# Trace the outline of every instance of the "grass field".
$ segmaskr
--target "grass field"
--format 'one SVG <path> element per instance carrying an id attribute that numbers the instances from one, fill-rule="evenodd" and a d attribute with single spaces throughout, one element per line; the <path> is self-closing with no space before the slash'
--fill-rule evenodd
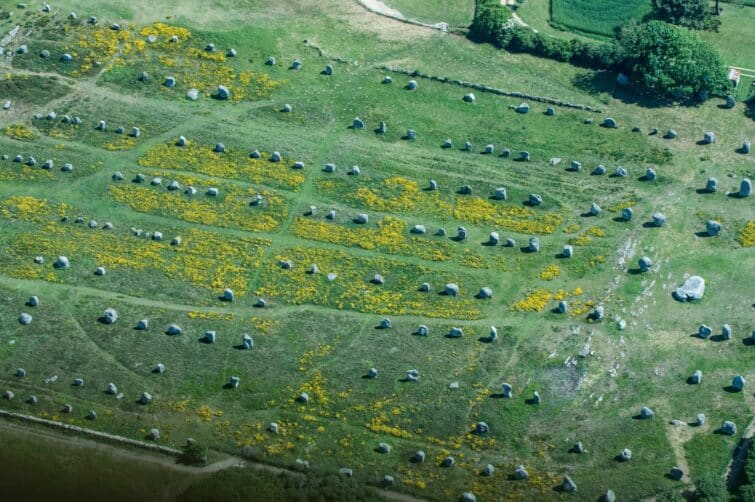
<path id="1" fill-rule="evenodd" d="M 608 37 L 614 37 L 616 29 L 631 20 L 640 20 L 654 12 L 652 2 L 648 0 L 612 1 L 595 2 L 588 0 L 551 0 L 551 22 L 568 30 Z"/>
<path id="2" fill-rule="evenodd" d="M 233 27 L 209 4 L 63 2 L 54 14 L 15 9 L 0 25 L 3 34 L 17 24 L 30 51 L 6 61 L 2 88 L 13 104 L 0 118 L 0 215 L 0 389 L 16 393 L 0 407 L 140 439 L 157 426 L 161 444 L 178 447 L 189 437 L 229 455 L 244 452 L 266 463 L 292 468 L 299 457 L 328 473 L 351 467 L 358 482 L 374 484 L 391 474 L 395 490 L 434 500 L 453 500 L 470 490 L 481 500 L 559 499 L 555 488 L 566 473 L 579 485 L 579 497 L 595 500 L 609 487 L 622 499 L 648 497 L 664 489 L 684 490 L 704 471 L 723 475 L 734 448 L 753 418 L 754 395 L 724 391 L 736 373 L 754 381 L 755 351 L 745 340 L 752 329 L 747 271 L 755 266 L 751 250 L 755 214 L 750 200 L 725 196 L 753 173 L 752 159 L 735 151 L 755 131 L 741 104 L 724 111 L 718 99 L 694 108 L 648 108 L 615 88 L 613 76 L 472 44 L 463 38 L 385 20 L 348 1 L 245 2 Z M 385 64 L 603 108 L 599 114 L 557 106 L 553 117 L 537 102 L 526 116 L 512 110 L 521 100 L 477 92 L 474 104 L 461 100 L 469 89 L 420 78 L 414 91 L 403 88 L 410 77 L 392 72 L 393 84 L 383 84 Z M 669 294 L 692 273 L 704 276 L 708 287 L 703 301 L 681 305 Z M 734 328 L 730 342 L 691 337 L 701 323 Z M 701 411 L 709 417 L 704 427 L 675 428 L 671 419 L 690 421 Z M 709 218 L 722 222 L 719 237 L 697 237 Z M 644 225 L 655 210 L 664 212 L 669 222 L 660 229 Z M 101 19 L 96 27 L 66 19 L 72 9 L 84 21 L 91 12 Z M 652 127 L 678 130 L 677 141 L 647 134 Z M 656 263 L 651 274 L 634 273 L 642 254 Z M 728 418 L 740 431 L 730 438 L 714 432 Z M 697 193 L 710 175 L 719 179 L 717 194 Z M 110 326 L 98 320 L 108 306 L 118 310 L 119 320 Z M 519 463 L 528 467 L 529 481 L 515 482 L 510 476 Z M 663 476 L 676 464 L 688 475 L 680 483 Z M 212 99 L 217 84 L 229 86 L 232 100 Z M 597 304 L 605 307 L 606 318 L 595 323 L 587 316 Z M 655 420 L 633 420 L 643 405 L 653 408 Z M 486 245 L 493 230 L 515 246 Z M 714 145 L 696 144 L 708 129 L 717 132 Z M 702 386 L 685 383 L 697 368 L 705 374 Z M 458 297 L 439 294 L 448 282 L 459 285 Z M 51 267 L 60 254 L 72 262 L 66 271 Z M 540 252 L 523 252 L 531 236 L 539 238 Z M 513 385 L 514 399 L 499 398 L 503 382 Z M 617 221 L 623 207 L 633 207 L 634 221 Z M 627 446 L 634 452 L 631 463 L 614 459 Z M 659 175 L 653 183 L 640 179 L 651 165 Z M 471 433 L 478 420 L 491 426 L 485 435 Z M 618 121 L 617 130 L 598 126 L 608 115 Z M 12 161 L 16 155 L 36 157 L 36 166 Z M 531 192 L 543 196 L 539 207 L 525 205 Z M 254 338 L 253 350 L 241 350 L 245 332 Z M 621 164 L 630 172 L 626 178 L 608 176 Z M 183 97 L 192 86 L 202 92 L 196 102 Z M 75 55 L 68 67 L 58 61 L 63 50 Z M 475 297 L 483 286 L 494 290 L 490 300 Z M 419 371 L 419 382 L 403 381 L 410 368 Z M 566 315 L 553 311 L 562 298 L 570 305 Z M 569 453 L 574 442 L 583 441 L 586 454 Z M 599 163 L 608 167 L 607 176 L 589 175 Z M 155 398 L 147 406 L 136 401 L 145 390 Z M 425 463 L 410 462 L 419 448 L 427 453 Z M 178 79 L 175 89 L 160 85 L 169 74 Z M 17 322 L 22 311 L 34 316 L 30 326 Z M 488 462 L 496 467 L 493 477 L 479 475 Z M 599 216 L 586 215 L 593 201 L 603 209 Z M 565 244 L 573 245 L 574 257 L 559 257 Z M 448 454 L 457 460 L 453 468 L 439 467 Z M 123 399 L 103 392 L 115 382 Z M 224 388 L 232 376 L 241 378 L 238 389 Z M 492 197 L 498 187 L 507 188 L 507 200 Z M 579 172 L 565 169 L 573 159 L 583 163 Z M 216 332 L 215 344 L 203 343 L 207 330 Z M 381 441 L 392 446 L 387 455 L 375 451 Z M 522 149 L 530 152 L 530 162 L 515 161 Z M 139 319 L 149 319 L 149 330 L 134 329 Z M 62 121 L 65 114 L 82 118 L 79 125 Z M 181 335 L 166 334 L 171 323 L 182 327 Z M 31 294 L 40 298 L 38 307 L 24 305 Z M 539 406 L 528 402 L 536 390 L 543 397 Z M 418 223 L 427 227 L 424 235 L 409 232 Z M 447 337 L 453 327 L 464 330 L 461 338 Z M 230 286 L 234 302 L 218 298 Z M 385 135 L 374 132 L 382 120 L 388 125 Z M 452 239 L 463 225 L 468 239 Z M 349 128 L 358 116 L 367 127 Z M 363 378 L 374 366 L 378 378 Z M 497 341 L 486 340 L 495 325 Z M 387 316 L 392 328 L 378 329 Z M 411 128 L 417 139 L 402 139 Z M 430 335 L 415 335 L 424 324 Z"/>
<path id="3" fill-rule="evenodd" d="M 451 27 L 467 27 L 471 23 L 474 13 L 474 0 L 387 0 L 384 3 L 402 13 L 405 17 L 418 20 L 427 23 L 447 22 Z"/>

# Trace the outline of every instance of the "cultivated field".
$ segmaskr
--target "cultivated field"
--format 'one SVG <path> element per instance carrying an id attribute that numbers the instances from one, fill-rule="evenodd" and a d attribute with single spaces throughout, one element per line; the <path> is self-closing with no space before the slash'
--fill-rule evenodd
<path id="1" fill-rule="evenodd" d="M 641 20 L 645 16 L 650 15 L 653 10 L 653 3 L 648 0 L 615 0 L 596 2 L 588 0 L 551 0 L 551 22 L 567 30 L 610 37 L 614 36 L 616 29 L 631 20 Z"/>
<path id="2" fill-rule="evenodd" d="M 482 500 L 558 499 L 565 474 L 575 481 L 579 499 L 594 500 L 610 488 L 622 499 L 640 499 L 668 489 L 680 492 L 704 472 L 723 474 L 755 410 L 755 346 L 751 343 L 755 221 L 752 199 L 732 196 L 754 171 L 753 157 L 737 151 L 755 132 L 742 103 L 726 111 L 718 98 L 695 108 L 648 108 L 614 89 L 615 77 L 473 44 L 460 37 L 386 20 L 347 0 L 243 2 L 233 23 L 207 2 L 62 2 L 49 13 L 6 5 L 0 31 L 22 26 L 5 52 L 0 100 L 12 106 L 0 115 L 0 207 L 0 390 L 14 393 L 0 407 L 138 439 L 159 428 L 161 444 L 179 448 L 189 436 L 214 450 L 292 469 L 299 458 L 328 473 L 349 467 L 358 482 L 382 485 L 385 474 L 395 478 L 389 489 L 433 500 L 456 500 L 465 491 Z M 541 103 L 476 91 L 474 103 L 463 100 L 470 88 L 380 69 L 384 65 L 597 107 L 601 113 Z M 706 278 L 705 297 L 681 304 L 670 295 L 691 274 Z M 750 381 L 743 393 L 726 390 L 736 374 Z M 703 235 L 711 218 L 723 224 L 719 236 Z M 723 420 L 736 422 L 737 435 L 718 434 Z M 700 412 L 707 416 L 704 426 L 674 426 L 671 420 L 693 423 Z M 115 324 L 102 322 L 106 307 L 118 310 Z M 702 191 L 710 175 L 719 181 L 715 194 Z M 649 225 L 653 212 L 665 213 L 665 226 Z M 695 336 L 703 322 L 713 328 L 712 338 Z M 655 411 L 654 419 L 635 419 L 644 405 Z M 650 257 L 652 270 L 640 274 L 637 260 Z M 675 465 L 685 471 L 681 482 L 666 476 Z M 697 144 L 707 130 L 717 134 L 714 144 Z M 631 462 L 615 460 L 624 447 L 633 450 Z M 704 376 L 700 386 L 686 383 L 698 368 Z M 216 99 L 218 84 L 230 90 L 229 100 Z M 514 469 L 523 464 L 529 479 L 515 480 Z M 54 268 L 57 256 L 67 256 L 70 268 Z M 449 283 L 458 285 L 458 296 L 441 294 Z M 540 240 L 538 252 L 526 252 L 531 237 Z M 733 328 L 731 340 L 719 336 L 725 323 Z M 503 382 L 513 386 L 513 398 L 502 397 Z M 605 310 L 602 320 L 589 317 L 599 305 Z M 529 103 L 529 114 L 514 111 L 523 100 Z M 253 348 L 244 351 L 243 334 L 253 338 Z M 679 135 L 671 141 L 661 137 L 672 127 Z M 542 197 L 542 205 L 529 205 L 531 193 Z M 493 298 L 479 298 L 480 288 L 490 288 Z M 409 369 L 418 371 L 418 381 L 406 381 Z M 233 290 L 233 301 L 222 301 L 225 288 Z M 490 431 L 475 433 L 476 423 L 486 423 Z M 22 312 L 33 316 L 30 324 L 19 323 Z M 412 461 L 418 449 L 425 452 L 424 462 Z M 619 217 L 630 206 L 632 221 Z M 611 116 L 617 128 L 600 125 Z"/>

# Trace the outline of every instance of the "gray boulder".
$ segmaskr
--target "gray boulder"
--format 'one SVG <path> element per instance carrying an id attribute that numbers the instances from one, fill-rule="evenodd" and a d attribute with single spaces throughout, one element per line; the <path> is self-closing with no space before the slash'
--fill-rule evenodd
<path id="1" fill-rule="evenodd" d="M 740 185 L 739 194 L 738 192 L 739 197 L 748 197 L 751 193 L 752 189 L 751 182 L 749 179 L 746 178 L 741 181 Z"/>
<path id="2" fill-rule="evenodd" d="M 653 226 L 657 227 L 661 227 L 665 225 L 666 219 L 665 215 L 662 213 L 658 212 L 654 212 L 651 217 Z"/>
<path id="3" fill-rule="evenodd" d="M 517 466 L 514 472 L 514 478 L 518 480 L 527 480 L 528 478 L 528 473 L 524 466 L 522 465 L 518 465 L 520 466 Z"/>
<path id="4" fill-rule="evenodd" d="M 639 267 L 640 271 L 644 273 L 648 272 L 652 268 L 653 264 L 651 259 L 650 258 L 646 256 L 642 256 L 639 260 Z"/>
<path id="5" fill-rule="evenodd" d="M 652 419 L 654 416 L 654 412 L 648 407 L 642 407 L 640 411 L 640 418 L 643 419 Z"/>
<path id="6" fill-rule="evenodd" d="M 717 188 L 717 179 L 714 177 L 709 177 L 706 183 L 706 188 L 705 190 L 710 193 L 716 192 Z"/>
<path id="7" fill-rule="evenodd" d="M 449 283 L 445 285 L 444 292 L 445 295 L 454 297 L 458 296 L 459 292 L 459 287 L 457 284 L 453 283 Z"/>
<path id="8" fill-rule="evenodd" d="M 539 243 L 539 239 L 536 237 L 531 237 L 529 240 L 529 244 L 527 250 L 530 252 L 538 252 L 540 247 Z"/>
<path id="9" fill-rule="evenodd" d="M 113 324 L 117 321 L 118 317 L 118 315 L 115 309 L 111 308 L 106 308 L 103 315 L 103 320 L 105 324 Z"/>
<path id="10" fill-rule="evenodd" d="M 713 220 L 709 220 L 706 224 L 706 232 L 708 236 L 718 236 L 721 230 L 721 224 L 717 221 Z"/>
<path id="11" fill-rule="evenodd" d="M 696 370 L 690 378 L 690 382 L 693 384 L 700 384 L 702 379 L 702 371 L 700 370 Z"/>
<path id="12" fill-rule="evenodd" d="M 678 467 L 674 466 L 671 470 L 670 469 L 669 476 L 672 480 L 679 481 L 683 478 L 684 474 L 683 470 Z"/>
<path id="13" fill-rule="evenodd" d="M 577 491 L 577 486 L 574 482 L 569 476 L 565 476 L 562 481 L 561 488 L 564 492 L 569 493 L 573 493 Z"/>
<path id="14" fill-rule="evenodd" d="M 30 314 L 26 313 L 21 313 L 18 319 L 18 322 L 22 325 L 29 325 L 32 321 L 32 317 Z"/>
<path id="15" fill-rule="evenodd" d="M 683 284 L 673 292 L 673 297 L 679 301 L 689 301 L 698 300 L 703 297 L 705 289 L 705 282 L 703 278 L 699 276 L 690 276 Z"/>
<path id="16" fill-rule="evenodd" d="M 706 325 L 705 324 L 701 324 L 698 330 L 698 333 L 699 337 L 704 339 L 711 335 L 712 333 L 712 329 Z"/>
<path id="17" fill-rule="evenodd" d="M 477 297 L 480 299 L 487 299 L 492 298 L 493 294 L 492 288 L 488 287 L 482 287 L 478 293 Z"/>
<path id="18" fill-rule="evenodd" d="M 734 422 L 730 421 L 724 421 L 722 425 L 720 430 L 722 434 L 729 435 L 735 435 L 737 432 L 737 428 Z"/>
<path id="19" fill-rule="evenodd" d="M 623 208 L 621 214 L 621 219 L 624 221 L 631 221 L 633 218 L 633 212 L 632 208 L 626 207 L 628 208 Z"/>
<path id="20" fill-rule="evenodd" d="M 730 340 L 732 337 L 732 329 L 730 325 L 728 324 L 724 324 L 722 328 L 722 335 L 721 335 L 723 340 Z"/>
<path id="21" fill-rule="evenodd" d="M 448 337 L 451 338 L 459 338 L 463 337 L 463 332 L 462 328 L 456 327 L 452 327 L 449 332 Z"/>
<path id="22" fill-rule="evenodd" d="M 744 377 L 740 375 L 738 375 L 733 378 L 731 385 L 731 388 L 736 391 L 741 392 L 744 388 L 746 384 L 746 381 Z"/>
<path id="23" fill-rule="evenodd" d="M 226 100 L 230 98 L 231 93 L 229 89 L 225 86 L 221 85 L 217 85 L 217 93 L 216 95 L 219 100 Z"/>

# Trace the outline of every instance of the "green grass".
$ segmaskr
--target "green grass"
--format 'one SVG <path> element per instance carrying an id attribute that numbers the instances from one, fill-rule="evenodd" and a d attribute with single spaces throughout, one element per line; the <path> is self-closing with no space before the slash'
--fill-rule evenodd
<path id="1" fill-rule="evenodd" d="M 385 4 L 401 12 L 406 18 L 414 19 L 427 23 L 447 22 L 450 26 L 467 27 L 471 23 L 474 12 L 474 0 L 386 0 Z"/>
<path id="2" fill-rule="evenodd" d="M 551 0 L 551 22 L 556 25 L 579 32 L 607 37 L 614 37 L 616 29 L 631 20 L 640 20 L 652 14 L 653 10 L 652 2 L 645 0 L 594 2 L 587 0 Z"/>
<path id="3" fill-rule="evenodd" d="M 725 64 L 751 69 L 755 68 L 755 58 L 750 51 L 742 51 L 740 47 L 752 45 L 755 41 L 755 31 L 751 27 L 751 21 L 755 15 L 755 6 L 739 6 L 727 3 L 723 5 L 720 18 L 721 24 L 718 32 L 699 32 L 700 36 L 712 44 L 719 52 Z M 751 84 L 752 79 L 747 79 L 743 77 L 740 86 L 745 88 Z M 745 71 L 746 74 L 755 74 L 751 71 Z"/>
<path id="4" fill-rule="evenodd" d="M 89 441 L 73 440 L 65 436 L 57 437 L 53 431 L 33 428 L 30 432 L 4 425 L 0 432 L 0 442 L 3 446 L 0 452 L 0 457 L 6 467 L 0 475 L 0 480 L 8 484 L 4 495 L 15 500 L 36 500 L 54 498 L 69 500 L 82 496 L 119 501 L 131 500 L 135 497 L 144 497 L 151 500 L 168 501 L 173 500 L 193 483 L 202 478 L 192 473 L 181 472 L 161 464 L 143 460 L 141 452 L 129 450 L 122 452 Z"/>
<path id="5" fill-rule="evenodd" d="M 155 55 L 126 57 L 99 76 L 70 76 L 49 103 L 27 89 L 9 88 L 35 105 L 11 115 L 1 125 L 24 124 L 36 135 L 31 142 L 0 138 L 0 152 L 75 164 L 70 176 L 0 161 L 0 384 L 18 396 L 2 407 L 142 439 L 151 426 L 161 429 L 161 444 L 180 446 L 188 436 L 223 452 L 238 454 L 244 445 L 265 462 L 290 467 L 300 457 L 328 472 L 352 466 L 357 483 L 373 483 L 391 473 L 398 489 L 430 499 L 454 500 L 465 490 L 486 498 L 548 499 L 564 473 L 573 476 L 583 497 L 594 500 L 608 488 L 632 498 L 683 487 L 662 475 L 685 458 L 693 478 L 703 471 L 722 473 L 737 439 L 712 434 L 723 419 L 733 419 L 742 432 L 752 418 L 752 396 L 722 391 L 737 372 L 752 381 L 753 354 L 742 341 L 751 329 L 744 270 L 753 269 L 753 257 L 736 241 L 737 231 L 755 217 L 748 201 L 726 197 L 752 171 L 750 158 L 734 152 L 753 131 L 742 105 L 722 111 L 715 100 L 694 108 L 650 108 L 614 86 L 615 77 L 469 43 L 463 38 L 386 22 L 378 31 L 352 3 L 328 2 L 247 3 L 231 31 L 212 6 L 196 4 L 188 11 L 173 5 L 92 8 L 64 1 L 60 11 L 96 11 L 103 23 L 124 17 L 145 25 L 170 15 L 192 30 L 191 46 L 235 46 L 240 56 L 226 64 L 235 72 L 263 73 L 281 84 L 266 95 L 234 102 L 183 99 L 183 88 L 168 93 L 156 82 L 143 86 L 134 77 L 142 62 L 156 78 L 164 74 Z M 393 85 L 382 84 L 384 64 L 605 108 L 600 114 L 558 107 L 551 118 L 537 102 L 526 116 L 510 109 L 522 100 L 477 92 L 474 105 L 461 100 L 468 89 L 420 78 L 415 92 L 403 88 L 409 77 L 393 73 Z M 539 287 L 564 296 L 578 315 L 556 315 L 552 298 L 540 312 L 518 312 L 511 306 Z M 703 302 L 681 305 L 669 296 L 687 273 L 701 273 L 709 285 Z M 144 136 L 122 151 L 104 146 L 120 135 L 93 129 L 100 118 L 115 126 L 141 126 Z M 702 321 L 718 329 L 725 321 L 735 329 L 732 342 L 703 341 L 689 336 Z M 85 126 L 75 129 L 29 116 L 50 110 L 82 116 Z M 690 422 L 700 410 L 709 416 L 711 428 L 689 428 L 679 436 L 667 424 L 673 417 Z M 627 167 L 631 176 L 622 179 L 588 174 L 598 164 Z M 637 275 L 628 272 L 643 254 L 661 266 L 657 273 Z M 716 238 L 695 237 L 710 217 L 721 221 L 725 230 Z M 517 241 L 515 248 L 482 246 L 492 230 Z M 164 188 L 173 179 L 200 189 L 194 199 Z M 284 162 L 247 161 L 249 151 L 281 152 Z M 61 72 L 56 61 L 32 60 L 24 71 Z M 257 208 L 245 205 L 258 191 L 277 198 L 276 204 Z M 433 235 L 441 226 L 452 236 L 462 224 L 470 234 L 464 243 Z M 119 322 L 109 327 L 96 320 L 109 305 L 119 310 Z M 164 178 L 161 188 L 131 182 L 137 172 Z M 711 174 L 719 179 L 719 193 L 706 195 L 695 192 Z M 532 153 L 529 164 L 498 156 L 504 148 Z M 530 483 L 513 482 L 508 476 L 520 462 L 528 466 Z M 588 323 L 589 302 L 606 306 L 606 320 Z M 680 132 L 675 142 L 647 134 L 651 126 Z M 669 218 L 663 229 L 642 226 L 659 209 Z M 71 257 L 72 269 L 55 272 L 50 263 L 61 253 Z M 51 30 L 28 42 L 51 46 L 62 35 Z M 133 234 L 131 227 L 165 234 L 161 244 Z M 449 281 L 461 285 L 458 299 L 436 294 Z M 624 203 L 635 208 L 634 222 L 614 221 Z M 644 404 L 657 411 L 654 421 L 632 420 Z M 491 425 L 487 437 L 467 434 L 478 419 Z M 634 461 L 622 465 L 613 459 L 625 446 L 633 449 Z M 539 254 L 519 250 L 533 234 L 540 238 Z M 514 385 L 514 400 L 496 398 L 503 381 Z M 543 195 L 543 205 L 532 209 L 522 203 L 533 192 Z M 112 380 L 125 395 L 120 401 L 102 391 Z M 659 172 L 655 184 L 638 180 L 649 165 Z M 254 350 L 237 350 L 244 332 L 254 336 Z M 439 459 L 451 453 L 458 462 L 453 469 L 438 468 Z M 716 144 L 695 144 L 708 129 L 717 132 Z M 696 368 L 705 373 L 702 386 L 685 384 Z M 399 381 L 413 367 L 422 374 L 419 383 Z M 145 389 L 156 398 L 148 407 L 134 402 Z M 95 230 L 73 222 L 77 215 L 100 222 Z M 180 134 L 191 142 L 185 157 L 174 144 Z M 493 287 L 492 300 L 473 298 L 481 286 Z M 568 261 L 556 256 L 568 241 L 576 252 Z M 428 452 L 424 465 L 408 462 L 418 448 Z M 218 331 L 216 345 L 199 342 L 206 330 Z M 599 217 L 582 216 L 593 201 L 604 209 Z M 217 298 L 229 285 L 237 295 L 231 304 Z M 489 199 L 500 185 L 508 189 L 508 201 Z M 561 274 L 547 281 L 540 272 L 555 264 Z M 410 235 L 407 229 L 418 223 L 428 226 L 426 235 Z M 617 119 L 618 130 L 598 126 L 606 115 Z M 491 325 L 498 327 L 498 342 L 483 343 Z M 35 316 L 31 327 L 16 322 L 24 310 Z M 567 450 L 581 440 L 589 453 L 577 456 Z M 232 375 L 242 378 L 238 390 L 222 388 Z M 492 478 L 477 475 L 488 462 L 497 466 Z M 164 334 L 171 322 L 184 328 L 180 337 Z M 463 339 L 444 337 L 455 325 L 464 328 Z M 387 456 L 373 450 L 383 440 L 394 448 Z M 539 407 L 525 403 L 535 390 L 544 398 Z M 365 130 L 348 129 L 356 115 L 366 122 Z M 217 141 L 226 144 L 226 155 L 208 152 Z M 222 190 L 217 200 L 203 195 L 210 185 Z M 31 294 L 41 297 L 39 308 L 23 305 Z M 412 336 L 421 323 L 430 328 L 429 337 Z M 565 170 L 572 159 L 583 163 L 581 173 Z M 149 331 L 132 329 L 142 317 L 150 320 Z M 368 283 L 376 272 L 386 277 L 383 287 Z M 384 316 L 392 320 L 391 330 L 375 329 Z M 366 226 L 352 221 L 362 211 L 370 215 Z M 294 400 L 304 390 L 311 396 L 307 406 Z M 268 309 L 253 308 L 259 295 L 268 300 Z M 416 141 L 401 139 L 409 127 L 417 131 Z M 265 431 L 272 420 L 282 427 L 278 435 Z M 373 366 L 380 372 L 375 380 L 361 378 Z M 33 392 L 40 399 L 35 408 L 23 402 Z M 168 367 L 164 375 L 150 372 L 159 361 Z M 75 407 L 72 416 L 59 414 L 67 401 Z M 326 57 L 301 42 L 305 38 L 322 48 Z M 387 135 L 373 132 L 381 120 L 388 124 Z M 438 182 L 438 192 L 423 191 L 431 178 Z M 83 419 L 89 408 L 99 412 L 96 422 Z M 429 295 L 416 290 L 425 280 L 433 286 Z M 321 171 L 327 161 L 338 165 L 335 174 Z M 472 186 L 472 196 L 455 193 L 463 184 Z M 28 370 L 25 380 L 12 376 L 18 366 Z M 287 68 L 296 57 L 304 64 L 298 72 Z M 86 379 L 82 389 L 69 386 L 76 376 Z M 481 155 L 484 145 L 495 144 L 495 155 Z M 294 262 L 291 271 L 278 267 L 281 258 Z M 105 264 L 109 274 L 95 277 L 94 268 Z M 275 68 L 263 64 L 269 54 L 279 59 Z M 616 328 L 617 315 L 629 323 L 625 331 Z M 359 177 L 346 174 L 353 164 L 362 168 Z M 454 140 L 454 149 L 440 148 L 446 137 Z M 180 247 L 169 246 L 175 235 L 184 237 Z M 24 15 L 32 27 L 42 14 Z M 331 207 L 338 211 L 334 221 L 324 218 Z M 592 355 L 576 356 L 587 342 Z M 319 73 L 330 62 L 334 76 Z M 319 275 L 304 272 L 315 261 Z M 633 250 L 622 264 L 620 250 Z M 459 151 L 467 139 L 474 151 Z M 319 214 L 304 216 L 313 204 Z"/>

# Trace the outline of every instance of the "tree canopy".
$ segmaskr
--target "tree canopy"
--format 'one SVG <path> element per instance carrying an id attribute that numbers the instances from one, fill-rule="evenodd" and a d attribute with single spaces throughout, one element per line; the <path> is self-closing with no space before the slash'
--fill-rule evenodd
<path id="1" fill-rule="evenodd" d="M 618 40 L 623 56 L 623 65 L 631 70 L 634 80 L 646 94 L 669 95 L 681 100 L 705 99 L 710 94 L 723 94 L 729 85 L 727 78 L 725 65 L 713 47 L 689 30 L 660 21 L 652 21 L 642 24 L 632 24 L 623 29 Z"/>
<path id="2" fill-rule="evenodd" d="M 656 5 L 661 19 L 669 23 L 697 29 L 704 29 L 707 21 L 710 16 L 709 4 L 708 0 L 657 0 Z"/>

